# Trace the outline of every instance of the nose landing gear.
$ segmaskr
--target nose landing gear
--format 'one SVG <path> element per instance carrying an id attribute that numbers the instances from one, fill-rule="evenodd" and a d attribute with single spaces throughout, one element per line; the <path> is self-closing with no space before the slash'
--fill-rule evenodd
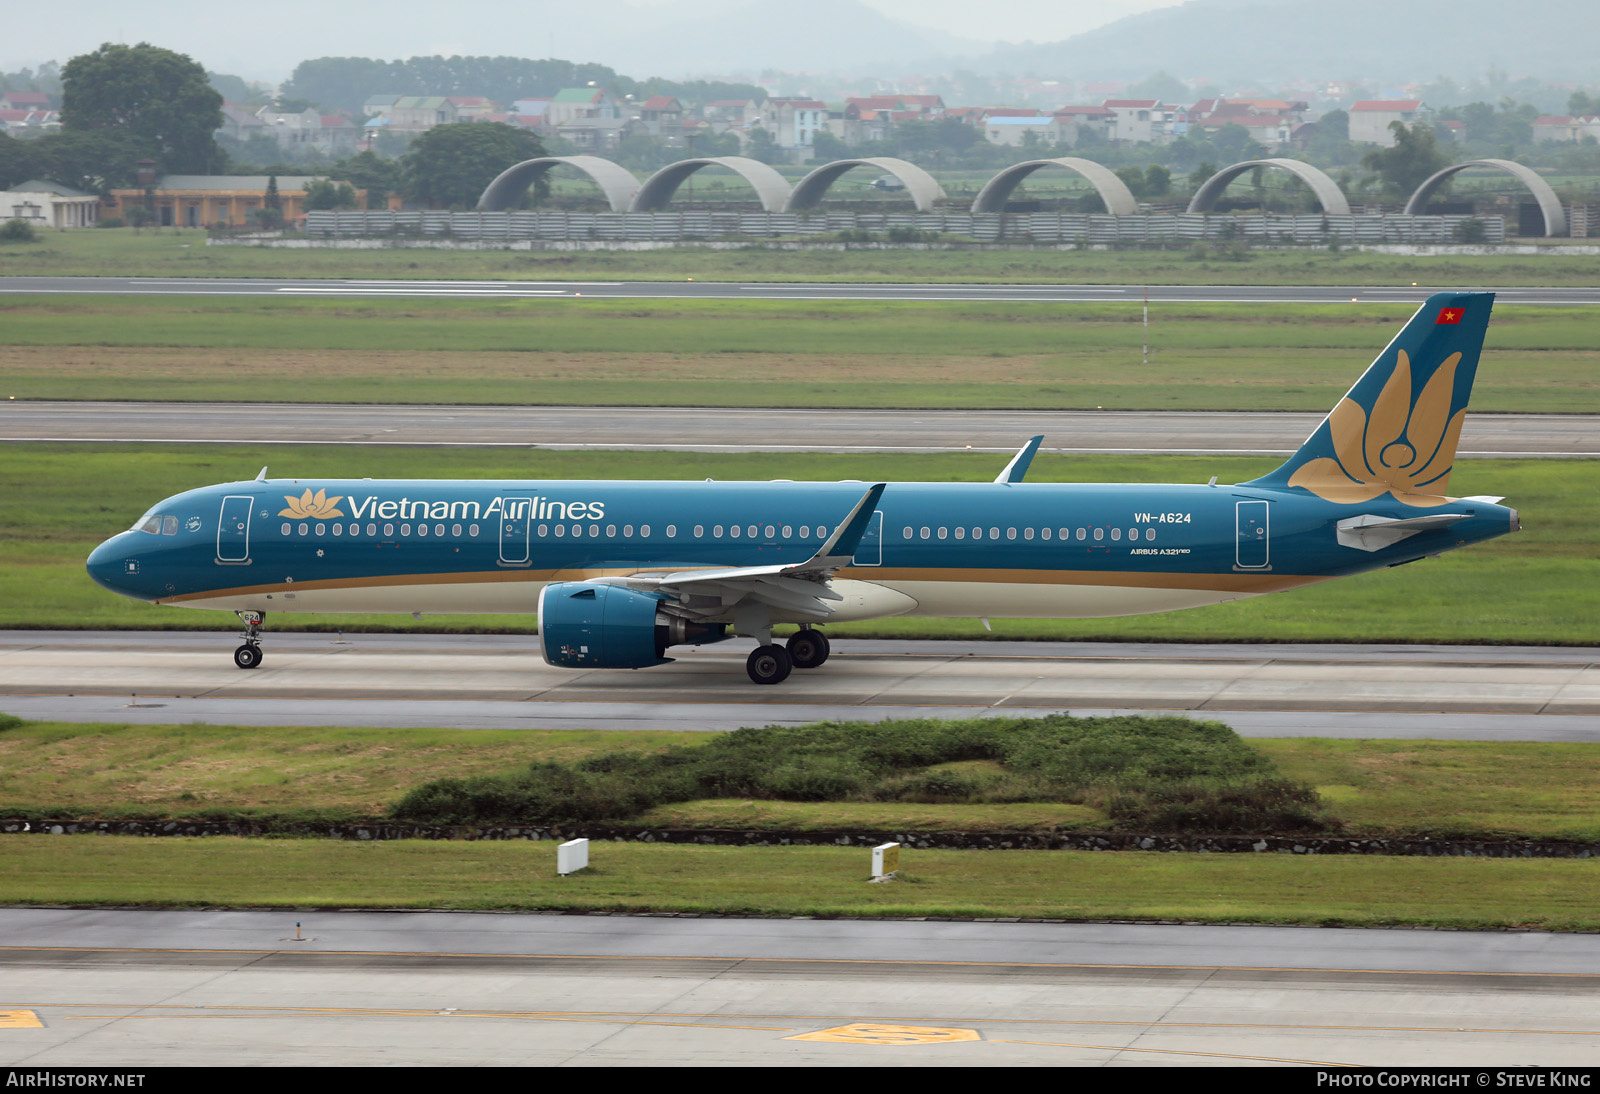
<path id="1" fill-rule="evenodd" d="M 263 657 L 259 635 L 265 613 L 247 610 L 236 610 L 236 614 L 245 628 L 241 635 L 243 642 L 234 652 L 234 662 L 239 669 L 254 669 L 261 664 Z"/>

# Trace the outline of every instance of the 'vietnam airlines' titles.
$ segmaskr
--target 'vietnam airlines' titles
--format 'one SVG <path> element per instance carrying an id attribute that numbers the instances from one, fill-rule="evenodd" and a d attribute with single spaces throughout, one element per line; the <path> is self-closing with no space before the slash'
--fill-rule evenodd
<path id="1" fill-rule="evenodd" d="M 532 498 L 496 497 L 485 506 L 474 500 L 449 501 L 402 498 L 380 500 L 376 495 L 356 500 L 353 496 L 348 499 L 352 518 L 457 520 L 508 519 L 600 520 L 604 518 L 604 503 L 597 501 L 562 502 L 538 496 Z"/>

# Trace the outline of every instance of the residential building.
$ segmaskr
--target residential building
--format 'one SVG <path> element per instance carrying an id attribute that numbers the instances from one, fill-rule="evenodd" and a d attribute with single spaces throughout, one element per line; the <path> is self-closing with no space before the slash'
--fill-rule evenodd
<path id="1" fill-rule="evenodd" d="M 31 136 L 58 129 L 60 125 L 59 112 L 48 110 L 18 109 L 0 109 L 0 131 L 13 136 Z"/>
<path id="2" fill-rule="evenodd" d="M 769 98 L 762 105 L 759 124 L 774 136 L 777 145 L 783 149 L 803 152 L 810 149 L 816 132 L 827 128 L 829 114 L 826 104 L 818 100 L 793 98 Z"/>
<path id="3" fill-rule="evenodd" d="M 760 118 L 760 104 L 755 100 L 740 99 L 738 100 L 716 100 L 708 103 L 701 109 L 704 120 L 711 125 L 716 132 L 720 133 L 732 129 L 741 129 Z"/>
<path id="4" fill-rule="evenodd" d="M 43 92 L 17 91 L 0 91 L 0 110 L 8 110 L 54 112 L 55 106 L 50 95 Z"/>
<path id="5" fill-rule="evenodd" d="M 454 123 L 459 120 L 456 109 L 449 98 L 441 96 L 401 96 L 393 105 L 386 108 L 383 115 L 389 122 L 388 131 L 413 134 L 424 132 L 438 125 Z"/>
<path id="6" fill-rule="evenodd" d="M 1076 128 L 1069 125 L 1066 130 L 1061 123 L 1052 115 L 1034 115 L 1030 116 L 1002 116 L 990 117 L 985 124 L 985 138 L 989 143 L 1014 147 L 1020 147 L 1030 143 L 1030 134 L 1035 142 L 1043 144 L 1062 143 L 1064 131 L 1071 131 L 1072 136 L 1068 143 L 1076 142 Z"/>
<path id="7" fill-rule="evenodd" d="M 654 96 L 634 105 L 633 109 L 647 133 L 672 145 L 681 144 L 684 132 L 685 107 L 677 98 L 670 96 Z"/>
<path id="8" fill-rule="evenodd" d="M 1392 123 L 1398 121 L 1410 126 L 1425 118 L 1430 112 L 1421 100 L 1362 100 L 1353 104 L 1349 111 L 1349 139 L 1354 142 L 1374 144 L 1385 148 L 1394 146 L 1395 138 L 1389 127 Z"/>
<path id="9" fill-rule="evenodd" d="M 0 221 L 19 219 L 37 228 L 74 228 L 95 226 L 100 201 L 97 196 L 48 180 L 33 179 L 18 184 L 9 190 L 0 191 Z"/>
<path id="10" fill-rule="evenodd" d="M 580 119 L 616 119 L 621 115 L 617 102 L 600 87 L 587 87 L 561 89 L 551 101 L 549 111 L 552 124 L 558 128 L 572 121 Z"/>
<path id="11" fill-rule="evenodd" d="M 1572 143 L 1580 141 L 1585 137 L 1600 140 L 1600 116 L 1555 116 L 1548 115 L 1537 118 L 1532 124 L 1532 133 L 1534 141 Z"/>
<path id="12" fill-rule="evenodd" d="M 1128 143 L 1166 143 L 1172 139 L 1174 125 L 1180 113 L 1177 108 L 1168 106 L 1155 99 L 1107 99 L 1101 104 L 1115 115 L 1112 131 L 1112 140 Z"/>
<path id="13" fill-rule="evenodd" d="M 489 115 L 500 113 L 500 106 L 483 96 L 451 96 L 446 99 L 455 112 L 457 121 L 471 121 L 488 120 Z"/>
<path id="14" fill-rule="evenodd" d="M 1113 139 L 1117 117 L 1115 111 L 1103 106 L 1072 105 L 1062 107 L 1054 111 L 1052 115 L 1056 120 L 1064 142 L 1075 146 L 1084 134 L 1091 133 L 1106 141 Z"/>
<path id="15" fill-rule="evenodd" d="M 223 124 L 216 132 L 216 136 L 229 138 L 242 142 L 256 135 L 267 135 L 268 125 L 256 113 L 239 104 L 226 102 L 222 106 Z"/>

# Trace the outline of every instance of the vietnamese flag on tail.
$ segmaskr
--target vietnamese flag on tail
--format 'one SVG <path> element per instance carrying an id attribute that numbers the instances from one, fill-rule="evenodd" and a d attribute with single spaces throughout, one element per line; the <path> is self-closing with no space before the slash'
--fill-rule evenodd
<path id="1" fill-rule="evenodd" d="M 1435 325 L 1459 325 L 1464 315 L 1464 309 L 1459 307 L 1447 307 L 1440 310 Z"/>

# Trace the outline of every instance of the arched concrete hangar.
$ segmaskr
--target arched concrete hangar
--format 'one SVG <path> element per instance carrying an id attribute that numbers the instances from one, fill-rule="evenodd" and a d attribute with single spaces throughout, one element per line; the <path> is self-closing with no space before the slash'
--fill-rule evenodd
<path id="1" fill-rule="evenodd" d="M 1568 227 L 1564 209 L 1558 196 L 1544 179 L 1532 169 L 1514 162 L 1500 159 L 1483 159 L 1465 162 L 1445 168 L 1426 179 L 1410 197 L 1404 209 L 1405 214 L 1423 214 L 1431 197 L 1449 179 L 1462 170 L 1473 167 L 1488 167 L 1510 174 L 1527 188 L 1539 206 L 1543 215 L 1546 237 L 1568 235 Z"/>
<path id="2" fill-rule="evenodd" d="M 640 189 L 640 183 L 633 174 L 614 162 L 597 157 L 580 155 L 567 157 L 542 157 L 521 162 L 505 170 L 488 185 L 479 200 L 477 208 L 482 211 L 500 211 L 516 206 L 535 180 L 557 166 L 566 165 L 577 169 L 590 177 L 601 189 L 612 211 L 627 212 Z"/>
<path id="3" fill-rule="evenodd" d="M 628 211 L 635 212 L 658 211 L 664 209 L 682 183 L 696 172 L 706 167 L 724 167 L 737 173 L 754 189 L 764 212 L 775 213 L 784 211 L 791 192 L 788 182 L 774 168 L 751 158 L 734 156 L 683 160 L 667 165 L 656 172 L 640 186 Z"/>
<path id="4" fill-rule="evenodd" d="M 971 206 L 971 213 L 994 213 L 1003 212 L 1010 195 L 1023 180 L 1038 170 L 1051 167 L 1060 167 L 1081 176 L 1094 187 L 1109 213 L 1116 215 L 1131 215 L 1137 212 L 1137 201 L 1122 179 L 1105 166 L 1085 159 L 1069 157 L 1028 161 L 1004 169 L 985 184 Z"/>
<path id="5" fill-rule="evenodd" d="M 1199 187 L 1187 208 L 1188 213 L 1211 213 L 1228 185 L 1239 176 L 1258 167 L 1285 171 L 1297 177 L 1311 189 L 1325 214 L 1347 215 L 1351 212 L 1347 199 L 1334 181 L 1322 171 L 1304 162 L 1283 158 L 1274 158 L 1233 164 L 1219 171 Z"/>
<path id="6" fill-rule="evenodd" d="M 814 208 L 820 203 L 826 192 L 841 176 L 853 168 L 865 166 L 896 177 L 904 184 L 918 211 L 931 212 L 935 202 L 945 199 L 946 195 L 935 179 L 920 167 L 898 158 L 878 157 L 836 161 L 820 166 L 803 177 L 795 186 L 787 201 L 784 212 L 800 212 Z"/>

